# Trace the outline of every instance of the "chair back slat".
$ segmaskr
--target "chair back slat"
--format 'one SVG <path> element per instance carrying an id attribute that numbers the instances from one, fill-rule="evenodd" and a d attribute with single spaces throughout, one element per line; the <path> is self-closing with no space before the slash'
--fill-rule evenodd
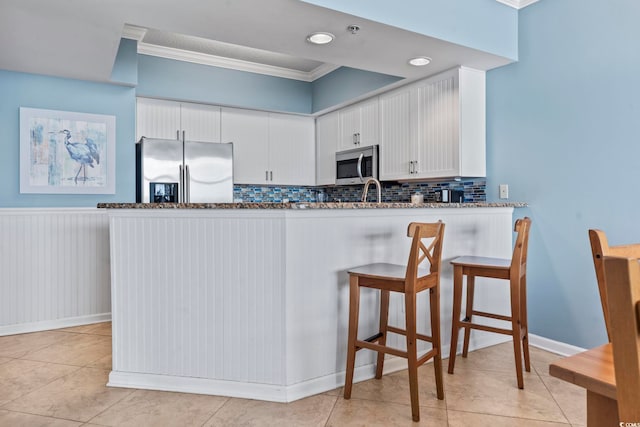
<path id="1" fill-rule="evenodd" d="M 604 258 L 608 256 L 614 256 L 628 258 L 640 258 L 640 244 L 629 244 L 625 245 L 609 246 L 605 232 L 597 229 L 591 229 L 588 231 L 591 246 L 594 265 L 605 323 L 608 338 L 611 343 L 610 324 L 606 280 L 604 268 Z"/>
<path id="2" fill-rule="evenodd" d="M 640 262 L 637 258 L 629 258 L 605 256 L 604 263 L 605 284 L 608 297 L 608 302 L 611 338 L 613 348 L 614 366 L 616 382 L 616 393 L 620 423 L 634 423 L 640 421 L 640 405 L 638 405 L 638 392 L 640 388 Z"/>

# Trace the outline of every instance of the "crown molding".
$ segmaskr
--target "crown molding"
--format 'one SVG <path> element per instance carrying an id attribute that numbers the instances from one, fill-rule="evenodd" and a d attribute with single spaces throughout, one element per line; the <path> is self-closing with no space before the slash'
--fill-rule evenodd
<path id="1" fill-rule="evenodd" d="M 521 9 L 530 5 L 540 0 L 495 0 L 501 3 L 517 9 Z"/>
<path id="2" fill-rule="evenodd" d="M 153 56 L 205 65 L 243 71 L 284 78 L 310 82 L 340 67 L 328 64 L 323 64 L 310 72 L 306 72 L 285 68 L 218 56 L 196 52 L 144 43 L 139 41 L 138 46 L 138 53 Z"/>
<path id="3" fill-rule="evenodd" d="M 148 29 L 130 25 L 125 23 L 122 34 L 122 38 L 130 39 L 135 40 L 139 42 L 143 39 Z"/>

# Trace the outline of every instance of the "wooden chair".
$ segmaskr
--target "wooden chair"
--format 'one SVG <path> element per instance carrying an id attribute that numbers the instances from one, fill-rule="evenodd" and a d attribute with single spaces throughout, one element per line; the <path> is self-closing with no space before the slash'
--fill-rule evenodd
<path id="1" fill-rule="evenodd" d="M 640 407 L 639 403 L 640 385 L 640 264 L 637 258 L 627 258 L 606 256 L 604 260 L 605 286 L 608 297 L 609 330 L 613 353 L 616 387 L 616 396 L 620 425 L 635 425 L 640 422 Z"/>
<path id="2" fill-rule="evenodd" d="M 385 352 L 408 359 L 408 368 L 412 415 L 413 421 L 419 421 L 418 378 L 417 368 L 433 357 L 438 400 L 444 399 L 441 359 L 439 288 L 443 237 L 445 225 L 441 222 L 437 223 L 410 223 L 408 229 L 408 235 L 412 240 L 407 266 L 380 263 L 367 265 L 349 270 L 350 282 L 349 332 L 348 339 L 347 362 L 344 398 L 349 399 L 351 395 L 356 352 L 364 348 L 378 352 L 375 378 L 380 379 L 382 376 Z M 380 327 L 378 333 L 364 340 L 357 340 L 360 291 L 360 287 L 381 289 L 380 310 Z M 417 293 L 429 289 L 430 297 L 430 313 L 431 337 L 416 332 L 416 305 Z M 390 291 L 404 293 L 405 302 L 406 330 L 388 325 L 388 319 Z M 388 332 L 405 335 L 407 347 L 406 351 L 386 346 Z M 432 349 L 418 359 L 416 339 L 432 342 Z M 418 267 L 427 258 L 431 267 L 427 269 Z M 428 246 L 423 243 L 423 239 L 431 239 Z"/>
<path id="3" fill-rule="evenodd" d="M 604 257 L 611 256 L 630 258 L 640 258 L 640 244 L 633 244 L 613 246 L 609 246 L 606 235 L 603 231 L 596 229 L 589 229 L 589 236 L 600 297 L 609 342 L 611 342 L 611 336 L 607 292 L 606 279 L 604 269 Z"/>
<path id="4" fill-rule="evenodd" d="M 513 341 L 518 388 L 523 388 L 522 353 L 524 351 L 524 362 L 526 371 L 530 372 L 530 365 L 526 300 L 526 267 L 528 242 L 531 220 L 526 217 L 515 222 L 515 230 L 518 234 L 511 259 L 490 258 L 471 256 L 465 256 L 454 259 L 451 263 L 454 267 L 454 294 L 451 343 L 448 367 L 448 373 L 453 375 L 460 327 L 465 329 L 462 356 L 467 358 L 471 329 L 475 329 L 509 335 L 513 336 Z M 473 310 L 475 277 L 483 277 L 510 280 L 510 287 L 511 315 L 507 316 Z M 473 316 L 478 316 L 511 322 L 511 327 L 507 329 L 472 323 Z M 463 275 L 467 275 L 467 295 L 465 317 L 461 319 Z"/>

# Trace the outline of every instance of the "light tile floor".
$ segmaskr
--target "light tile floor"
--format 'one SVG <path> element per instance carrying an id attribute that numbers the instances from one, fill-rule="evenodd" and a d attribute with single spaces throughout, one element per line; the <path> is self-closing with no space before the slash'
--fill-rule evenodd
<path id="1" fill-rule="evenodd" d="M 548 364 L 559 356 L 532 347 L 532 371 L 525 374 L 525 390 L 517 390 L 511 344 L 507 343 L 472 352 L 467 359 L 457 357 L 455 375 L 447 375 L 445 362 L 445 401 L 436 400 L 432 363 L 425 365 L 419 371 L 421 423 L 412 423 L 406 370 L 387 375 L 380 380 L 371 380 L 355 384 L 351 400 L 344 400 L 338 389 L 287 404 L 212 396 L 105 387 L 111 364 L 111 324 L 107 322 L 59 330 L 0 337 L 0 426 L 181 426 L 279 426 L 402 426 L 499 427 L 522 426 L 527 427 L 582 426 L 586 424 L 586 400 L 584 390 L 548 375 Z"/>

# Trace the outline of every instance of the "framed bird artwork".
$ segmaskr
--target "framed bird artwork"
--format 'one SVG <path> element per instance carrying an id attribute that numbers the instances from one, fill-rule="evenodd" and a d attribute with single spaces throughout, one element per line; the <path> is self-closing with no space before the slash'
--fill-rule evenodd
<path id="1" fill-rule="evenodd" d="M 20 107 L 20 193 L 97 194 L 115 194 L 115 116 Z"/>

